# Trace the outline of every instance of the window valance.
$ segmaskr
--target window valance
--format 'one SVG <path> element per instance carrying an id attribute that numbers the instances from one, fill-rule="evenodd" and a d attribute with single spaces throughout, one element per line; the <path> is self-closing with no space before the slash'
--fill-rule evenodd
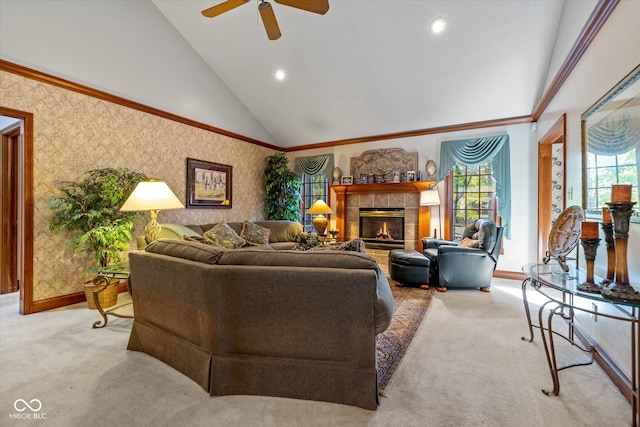
<path id="1" fill-rule="evenodd" d="M 635 148 L 640 150 L 640 118 L 615 117 L 609 119 L 603 120 L 593 125 L 588 128 L 588 151 L 597 155 L 612 156 L 627 153 Z"/>
<path id="2" fill-rule="evenodd" d="M 310 175 L 316 175 L 322 173 L 331 178 L 334 167 L 334 154 L 326 154 L 322 155 L 295 158 L 295 163 L 294 172 L 299 175 L 305 174 Z"/>
<path id="3" fill-rule="evenodd" d="M 505 238 L 510 239 L 511 196 L 510 179 L 510 151 L 508 134 L 490 137 L 452 141 L 445 141 L 441 142 L 440 162 L 439 181 L 444 180 L 457 164 L 469 166 L 477 166 L 489 161 L 492 161 L 492 175 L 496 183 L 496 196 L 498 200 L 498 213 L 502 218 Z"/>

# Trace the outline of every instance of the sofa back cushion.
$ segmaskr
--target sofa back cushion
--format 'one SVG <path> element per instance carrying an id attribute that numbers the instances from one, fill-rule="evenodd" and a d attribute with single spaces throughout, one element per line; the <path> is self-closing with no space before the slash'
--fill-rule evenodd
<path id="1" fill-rule="evenodd" d="M 290 250 L 269 251 L 251 250 L 249 249 L 241 251 L 227 251 L 222 255 L 218 261 L 218 265 L 246 265 L 279 266 L 318 268 L 364 269 L 379 270 L 378 266 L 374 258 L 367 254 L 349 251 L 303 251 L 305 252 Z"/>
<path id="2" fill-rule="evenodd" d="M 224 248 L 214 245 L 209 245 L 193 241 L 169 239 L 159 239 L 146 246 L 145 251 L 147 252 L 171 256 L 209 264 L 217 264 L 220 258 L 225 252 Z"/>
<path id="3" fill-rule="evenodd" d="M 270 229 L 269 241 L 270 243 L 277 242 L 291 242 L 295 241 L 297 235 L 303 231 L 303 227 L 299 222 L 284 220 L 271 220 L 267 221 L 255 221 L 256 224 Z"/>
<path id="4" fill-rule="evenodd" d="M 266 220 L 264 221 L 253 221 L 253 223 L 270 230 L 269 239 L 269 243 L 282 242 L 294 242 L 297 235 L 303 231 L 302 225 L 298 222 L 286 220 Z M 188 227 L 196 231 L 200 231 L 202 235 L 208 230 L 217 225 L 217 223 L 210 223 L 197 226 L 190 225 Z M 245 222 L 228 222 L 227 224 L 240 236 Z"/>

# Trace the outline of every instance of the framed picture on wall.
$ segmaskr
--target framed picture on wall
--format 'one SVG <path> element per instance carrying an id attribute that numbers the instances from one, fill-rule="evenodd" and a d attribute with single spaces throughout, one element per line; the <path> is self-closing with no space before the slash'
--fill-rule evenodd
<path id="1" fill-rule="evenodd" d="M 195 159 L 187 158 L 187 199 L 186 208 L 223 208 L 230 209 L 232 205 L 232 166 Z"/>

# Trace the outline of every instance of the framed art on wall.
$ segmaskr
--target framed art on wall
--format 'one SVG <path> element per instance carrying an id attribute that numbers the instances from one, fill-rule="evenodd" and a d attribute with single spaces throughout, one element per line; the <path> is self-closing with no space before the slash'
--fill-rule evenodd
<path id="1" fill-rule="evenodd" d="M 232 166 L 204 161 L 195 159 L 187 158 L 187 199 L 186 208 L 232 208 Z"/>

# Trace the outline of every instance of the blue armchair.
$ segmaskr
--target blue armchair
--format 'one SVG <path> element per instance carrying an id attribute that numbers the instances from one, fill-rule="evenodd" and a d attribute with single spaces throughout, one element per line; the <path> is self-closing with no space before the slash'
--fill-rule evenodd
<path id="1" fill-rule="evenodd" d="M 478 288 L 483 291 L 490 291 L 491 280 L 500 254 L 503 234 L 503 227 L 497 226 L 492 220 L 480 219 L 467 224 L 463 233 L 463 239 L 468 238 L 472 244 L 477 244 L 477 247 L 461 247 L 459 241 L 451 241 L 436 239 L 423 238 L 423 253 L 430 261 L 430 272 L 429 283 L 436 286 L 439 291 L 446 291 L 448 287 L 455 288 Z"/>

